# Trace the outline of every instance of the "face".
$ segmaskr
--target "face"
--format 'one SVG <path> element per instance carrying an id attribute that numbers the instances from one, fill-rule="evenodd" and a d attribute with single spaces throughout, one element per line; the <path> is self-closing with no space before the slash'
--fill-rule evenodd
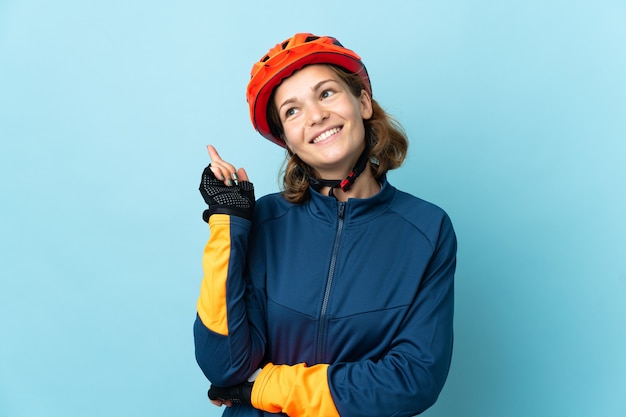
<path id="1" fill-rule="evenodd" d="M 370 96 L 363 90 L 358 98 L 352 94 L 348 86 L 331 67 L 324 65 L 312 65 L 303 68 L 282 82 L 275 91 L 274 102 L 280 118 L 284 132 L 284 140 L 291 151 L 296 154 L 306 163 L 318 171 L 322 178 L 331 179 L 343 179 L 349 174 L 365 146 L 365 130 L 363 120 L 372 117 L 372 108 Z"/>

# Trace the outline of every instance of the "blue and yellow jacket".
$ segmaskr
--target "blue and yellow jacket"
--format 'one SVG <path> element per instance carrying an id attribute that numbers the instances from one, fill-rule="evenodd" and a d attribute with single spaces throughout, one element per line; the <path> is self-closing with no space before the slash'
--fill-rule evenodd
<path id="1" fill-rule="evenodd" d="M 214 215 L 209 219 L 210 237 L 203 255 L 204 276 L 197 305 L 198 313 L 194 327 L 196 358 L 206 377 L 216 386 L 230 386 L 244 382 L 257 368 L 263 368 L 253 385 L 252 400 L 254 407 L 236 406 L 225 409 L 224 416 L 262 416 L 281 412 L 291 416 L 410 416 L 423 412 L 435 402 L 446 380 L 451 359 L 453 336 L 454 275 L 456 262 L 456 239 L 451 222 L 445 212 L 436 206 L 396 189 L 384 180 L 381 191 L 369 199 L 351 199 L 344 203 L 311 190 L 311 200 L 301 204 L 289 204 L 279 193 L 259 198 L 252 223 L 236 216 Z"/>

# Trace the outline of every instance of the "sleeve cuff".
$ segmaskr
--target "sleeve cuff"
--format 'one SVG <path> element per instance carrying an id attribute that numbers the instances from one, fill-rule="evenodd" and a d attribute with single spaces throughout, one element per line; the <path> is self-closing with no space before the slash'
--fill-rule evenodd
<path id="1" fill-rule="evenodd" d="M 309 367 L 304 364 L 297 364 L 292 366 L 282 365 L 275 365 L 270 363 L 263 368 L 253 385 L 251 401 L 255 408 L 272 413 L 282 412 L 292 417 L 315 416 L 321 415 L 330 417 L 339 416 L 329 389 L 327 375 L 328 364 L 322 364 Z"/>

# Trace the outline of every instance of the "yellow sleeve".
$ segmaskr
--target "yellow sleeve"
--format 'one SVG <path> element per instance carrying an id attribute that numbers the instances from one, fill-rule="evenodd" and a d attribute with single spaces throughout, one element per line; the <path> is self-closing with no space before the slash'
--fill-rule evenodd
<path id="1" fill-rule="evenodd" d="M 339 415 L 332 398 L 328 384 L 327 374 L 328 364 L 322 364 L 309 367 L 305 364 L 299 364 L 291 366 L 283 365 L 274 365 L 270 363 L 264 367 L 253 385 L 251 401 L 253 406 L 258 409 L 273 413 L 283 412 L 291 417 L 320 416 L 331 417 Z"/>
<path id="2" fill-rule="evenodd" d="M 223 214 L 214 214 L 209 218 L 210 237 L 203 254 L 202 263 L 204 275 L 201 285 L 197 308 L 198 314 L 202 322 L 209 330 L 222 335 L 228 335 L 228 328 L 226 298 L 226 283 L 231 252 L 230 227 L 230 216 Z"/>

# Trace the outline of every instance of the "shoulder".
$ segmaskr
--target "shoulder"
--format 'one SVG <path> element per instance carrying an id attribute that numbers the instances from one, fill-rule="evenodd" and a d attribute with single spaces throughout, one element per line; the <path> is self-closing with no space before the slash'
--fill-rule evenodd
<path id="1" fill-rule="evenodd" d="M 441 207 L 433 203 L 403 191 L 396 189 L 393 201 L 391 203 L 392 207 L 397 210 L 406 210 L 408 214 L 416 214 L 439 217 L 448 215 Z"/>
<path id="2" fill-rule="evenodd" d="M 259 198 L 256 202 L 254 213 L 254 222 L 262 222 L 281 217 L 286 214 L 289 210 L 295 206 L 294 204 L 289 202 L 283 197 L 282 193 L 272 193 Z"/>
<path id="3" fill-rule="evenodd" d="M 394 197 L 390 204 L 389 208 L 418 230 L 428 238 L 433 244 L 441 238 L 442 233 L 448 235 L 454 236 L 452 221 L 445 210 L 433 203 L 403 191 L 396 189 Z"/>

